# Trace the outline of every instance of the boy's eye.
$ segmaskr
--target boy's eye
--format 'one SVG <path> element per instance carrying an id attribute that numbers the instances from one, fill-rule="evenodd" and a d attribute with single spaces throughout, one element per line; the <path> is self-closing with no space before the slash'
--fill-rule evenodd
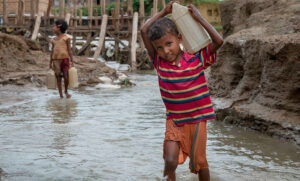
<path id="1" fill-rule="evenodd" d="M 171 44 L 173 43 L 169 42 L 168 41 L 167 46 L 171 46 Z"/>

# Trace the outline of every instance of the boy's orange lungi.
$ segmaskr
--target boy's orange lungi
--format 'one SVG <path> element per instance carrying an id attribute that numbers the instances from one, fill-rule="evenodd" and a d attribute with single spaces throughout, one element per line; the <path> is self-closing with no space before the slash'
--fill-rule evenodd
<path id="1" fill-rule="evenodd" d="M 186 124 L 183 126 L 179 127 L 174 124 L 173 120 L 170 119 L 166 121 L 166 127 L 164 145 L 164 159 L 165 157 L 165 145 L 166 141 L 175 141 L 179 142 L 180 148 L 178 160 L 178 164 L 183 164 L 188 156 L 190 157 L 190 161 L 189 165 L 191 173 L 198 173 L 198 171 L 204 169 L 208 169 L 208 164 L 206 158 L 206 142 L 207 138 L 206 125 L 206 121 L 201 122 L 193 124 Z"/>

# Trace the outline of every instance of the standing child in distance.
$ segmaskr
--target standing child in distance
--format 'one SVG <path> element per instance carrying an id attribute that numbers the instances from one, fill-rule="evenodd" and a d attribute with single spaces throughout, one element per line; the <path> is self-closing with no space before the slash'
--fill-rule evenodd
<path id="1" fill-rule="evenodd" d="M 73 66 L 74 66 L 72 53 L 70 45 L 70 39 L 65 33 L 68 27 L 66 21 L 62 20 L 57 20 L 54 25 L 53 30 L 53 31 L 56 36 L 52 41 L 52 50 L 50 60 L 50 69 L 53 69 L 57 80 L 58 90 L 61 98 L 63 98 L 62 89 L 62 77 L 64 80 L 65 90 L 65 94 L 67 98 L 70 98 L 71 96 L 68 92 L 69 74 L 68 76 L 69 66 L 69 60 L 71 61 L 72 65 Z"/>
<path id="2" fill-rule="evenodd" d="M 176 181 L 175 171 L 179 163 L 183 164 L 187 157 L 190 157 L 190 171 L 198 175 L 199 180 L 203 181 L 210 180 L 209 169 L 206 157 L 206 121 L 216 118 L 212 105 L 206 80 L 204 74 L 204 69 L 213 64 L 216 60 L 216 51 L 223 43 L 223 39 L 211 25 L 202 17 L 197 9 L 193 4 L 188 6 L 191 16 L 204 27 L 212 39 L 212 43 L 193 55 L 183 52 L 180 48 L 181 37 L 174 22 L 164 16 L 172 12 L 172 5 L 175 1 L 171 1 L 164 9 L 149 20 L 141 29 L 142 37 L 154 66 L 157 71 L 161 95 L 166 108 L 167 115 L 163 154 L 165 162 L 164 172 L 164 176 L 167 176 L 169 181 Z"/>

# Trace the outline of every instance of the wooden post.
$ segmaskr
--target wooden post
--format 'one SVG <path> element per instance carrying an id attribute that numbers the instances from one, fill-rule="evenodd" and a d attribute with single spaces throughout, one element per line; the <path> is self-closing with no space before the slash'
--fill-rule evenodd
<path id="1" fill-rule="evenodd" d="M 76 54 L 76 35 L 77 35 L 75 31 L 74 30 L 72 33 L 73 40 L 72 38 L 72 51 L 75 56 Z M 73 6 L 74 11 L 73 14 L 74 12 L 73 17 L 74 20 L 73 25 L 75 30 L 76 30 L 77 26 L 77 5 L 78 4 L 74 3 L 74 8 Z"/>
<path id="2" fill-rule="evenodd" d="M 63 18 L 65 13 L 64 14 L 65 2 L 64 0 L 59 0 L 59 18 Z"/>
<path id="3" fill-rule="evenodd" d="M 131 47 L 131 66 L 133 71 L 137 70 L 136 55 L 136 45 L 137 37 L 138 21 L 138 14 L 139 13 L 135 12 L 133 18 L 132 36 Z"/>
<path id="4" fill-rule="evenodd" d="M 124 10 L 122 7 L 120 10 L 121 17 L 120 18 L 120 27 L 124 27 Z"/>
<path id="5" fill-rule="evenodd" d="M 105 0 L 101 0 L 100 4 L 101 6 L 101 15 L 102 17 L 105 13 L 106 15 L 106 9 L 105 5 L 106 7 Z"/>
<path id="6" fill-rule="evenodd" d="M 3 3 L 3 23 L 4 25 L 8 24 L 7 14 L 6 9 L 6 1 L 8 0 L 4 0 L 2 1 Z"/>
<path id="7" fill-rule="evenodd" d="M 120 21 L 119 23 L 120 11 L 120 0 L 116 0 L 115 5 L 115 12 L 114 16 L 115 20 L 115 30 L 116 34 L 115 32 L 116 39 L 115 37 L 114 52 L 115 52 L 114 54 L 115 60 L 118 60 L 119 54 L 119 44 L 117 40 L 119 37 L 119 31 L 120 27 L 119 25 Z"/>
<path id="8" fill-rule="evenodd" d="M 72 40 L 72 51 L 75 56 L 76 54 L 76 35 L 75 30 L 72 34 L 73 39 Z"/>
<path id="9" fill-rule="evenodd" d="M 70 8 L 70 18 L 69 27 L 74 26 L 74 8 Z"/>
<path id="10" fill-rule="evenodd" d="M 69 26 L 70 23 L 71 15 L 70 13 L 67 13 L 65 17 L 65 20 Z"/>
<path id="11" fill-rule="evenodd" d="M 58 14 L 56 10 L 54 10 L 54 23 L 58 18 Z"/>
<path id="12" fill-rule="evenodd" d="M 100 33 L 99 37 L 98 46 L 94 54 L 93 58 L 96 60 L 99 56 L 103 46 L 105 38 L 106 33 L 106 29 L 108 17 L 106 14 L 102 16 L 101 26 Z"/>
<path id="13" fill-rule="evenodd" d="M 98 27 L 98 10 L 96 7 L 94 10 L 94 15 L 95 19 L 94 17 L 95 22 L 95 26 Z"/>
<path id="14" fill-rule="evenodd" d="M 52 5 L 53 1 L 54 0 L 49 0 L 48 2 L 48 6 L 46 14 L 47 17 L 49 17 Z"/>
<path id="15" fill-rule="evenodd" d="M 128 7 L 127 11 L 129 16 L 131 16 L 133 13 L 133 7 L 132 0 L 128 0 Z"/>
<path id="16" fill-rule="evenodd" d="M 73 9 L 74 7 L 74 15 L 73 16 L 74 20 L 74 24 L 73 24 L 76 29 L 77 25 L 77 6 L 75 2 Z"/>
<path id="17" fill-rule="evenodd" d="M 139 11 L 140 16 L 143 16 L 141 17 L 145 16 L 144 11 L 144 1 L 143 0 L 139 0 L 139 6 L 140 4 Z"/>
<path id="18" fill-rule="evenodd" d="M 153 14 L 154 16 L 157 12 L 158 1 L 157 0 L 153 0 Z"/>
<path id="19" fill-rule="evenodd" d="M 93 12 L 93 0 L 88 0 L 88 25 L 90 30 L 92 28 L 92 24 Z"/>
<path id="20" fill-rule="evenodd" d="M 34 29 L 31 39 L 32 40 L 36 40 L 38 34 L 41 21 L 41 14 L 39 13 L 36 18 Z"/>
<path id="21" fill-rule="evenodd" d="M 82 9 L 80 9 L 79 12 L 79 24 L 82 25 Z"/>
<path id="22" fill-rule="evenodd" d="M 24 17 L 25 7 L 24 0 L 19 0 L 18 2 L 18 6 L 17 19 L 18 25 L 23 25 L 24 21 Z"/>
<path id="23" fill-rule="evenodd" d="M 166 6 L 165 0 L 162 0 L 162 8 L 165 8 Z"/>
<path id="24" fill-rule="evenodd" d="M 141 0 L 139 1 L 140 5 L 139 11 L 140 17 L 142 17 L 141 21 L 140 22 L 140 26 L 143 26 L 145 22 L 145 18 L 144 7 L 144 2 L 145 1 Z M 139 39 L 139 41 L 142 53 L 145 49 L 145 46 L 143 42 L 143 40 L 140 34 Z"/>

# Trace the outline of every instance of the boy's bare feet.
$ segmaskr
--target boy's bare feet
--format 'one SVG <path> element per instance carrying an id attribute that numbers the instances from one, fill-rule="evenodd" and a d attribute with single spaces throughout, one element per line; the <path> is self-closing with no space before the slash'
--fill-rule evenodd
<path id="1" fill-rule="evenodd" d="M 71 98 L 71 95 L 66 92 L 65 95 L 66 93 L 66 97 L 67 99 Z"/>

